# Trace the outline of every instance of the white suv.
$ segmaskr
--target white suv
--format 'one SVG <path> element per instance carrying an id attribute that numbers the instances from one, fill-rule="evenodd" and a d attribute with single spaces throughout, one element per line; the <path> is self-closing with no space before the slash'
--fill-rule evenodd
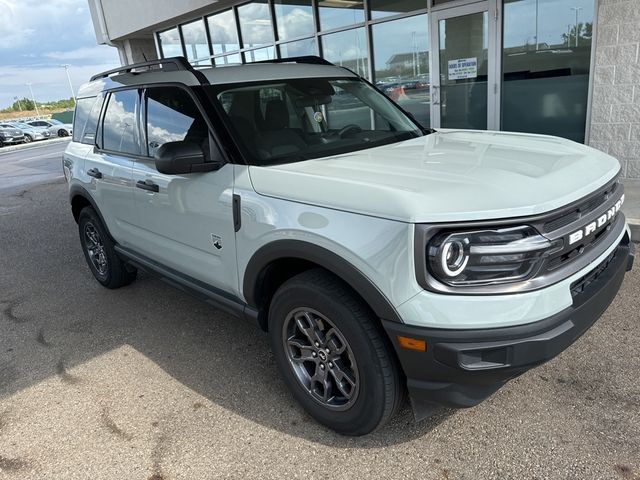
<path id="1" fill-rule="evenodd" d="M 195 70 L 181 57 L 128 66 L 97 75 L 79 90 L 72 140 L 64 156 L 64 170 L 85 256 L 94 277 L 108 289 L 130 284 L 140 268 L 195 294 L 224 311 L 252 321 L 268 332 L 276 363 L 293 395 L 315 419 L 341 433 L 362 436 L 391 418 L 408 392 L 417 419 L 426 415 L 434 404 L 461 407 L 477 405 L 512 378 L 560 353 L 586 331 L 611 303 L 633 261 L 633 245 L 620 208 L 624 199 L 617 160 L 592 148 L 555 137 L 495 132 L 423 129 L 402 109 L 355 73 L 312 56 L 266 63 Z"/>

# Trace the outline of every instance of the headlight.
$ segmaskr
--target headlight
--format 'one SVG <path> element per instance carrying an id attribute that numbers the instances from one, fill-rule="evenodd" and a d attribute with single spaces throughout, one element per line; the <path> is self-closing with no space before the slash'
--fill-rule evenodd
<path id="1" fill-rule="evenodd" d="M 534 228 L 527 226 L 500 229 L 442 233 L 435 236 L 427 243 L 427 268 L 433 277 L 444 284 L 454 287 L 488 285 L 513 282 L 525 280 L 535 274 L 546 254 L 557 250 L 559 242 L 552 242 L 538 233 Z"/>

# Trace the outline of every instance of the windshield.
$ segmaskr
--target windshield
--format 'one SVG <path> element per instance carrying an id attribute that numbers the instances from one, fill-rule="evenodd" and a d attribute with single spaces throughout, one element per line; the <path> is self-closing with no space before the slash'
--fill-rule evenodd
<path id="1" fill-rule="evenodd" d="M 49 119 L 49 123 L 56 125 L 59 125 L 64 124 L 60 121 L 55 119 L 51 119 L 50 121 Z"/>
<path id="2" fill-rule="evenodd" d="M 212 87 L 222 111 L 222 115 L 250 164 L 263 165 L 291 162 L 345 153 L 397 142 L 423 135 L 421 128 L 384 96 L 365 82 L 355 79 L 296 79 L 238 85 L 231 85 Z"/>

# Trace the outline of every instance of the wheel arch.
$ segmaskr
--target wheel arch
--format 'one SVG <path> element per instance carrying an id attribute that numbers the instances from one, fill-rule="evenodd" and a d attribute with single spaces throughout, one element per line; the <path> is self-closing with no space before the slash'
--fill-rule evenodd
<path id="1" fill-rule="evenodd" d="M 402 323 L 398 313 L 389 300 L 370 279 L 355 266 L 336 253 L 314 244 L 298 240 L 277 240 L 262 247 L 255 252 L 248 263 L 243 276 L 243 294 L 249 306 L 256 308 L 258 312 L 258 321 L 263 330 L 267 331 L 267 313 L 271 299 L 279 286 L 293 276 L 311 268 L 322 268 L 342 279 L 365 301 L 378 318 L 395 322 Z"/>
<path id="2" fill-rule="evenodd" d="M 88 206 L 92 207 L 98 216 L 111 240 L 113 241 L 113 238 L 103 217 L 95 201 L 87 190 L 83 187 L 79 185 L 71 185 L 69 196 L 73 216 L 77 224 L 79 221 L 79 216 L 82 209 Z"/>

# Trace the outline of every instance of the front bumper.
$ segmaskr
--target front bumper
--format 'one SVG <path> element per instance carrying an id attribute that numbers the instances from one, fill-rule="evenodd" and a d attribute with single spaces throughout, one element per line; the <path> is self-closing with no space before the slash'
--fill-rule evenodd
<path id="1" fill-rule="evenodd" d="M 4 144 L 17 144 L 22 143 L 26 140 L 25 139 L 24 135 L 20 136 L 7 137 L 2 140 Z"/>
<path id="2" fill-rule="evenodd" d="M 635 255 L 635 248 L 627 233 L 619 244 L 605 260 L 571 285 L 573 304 L 564 310 L 548 318 L 528 324 L 499 328 L 459 330 L 418 327 L 384 321 L 384 326 L 390 337 L 407 378 L 407 385 L 416 417 L 421 418 L 437 404 L 453 407 L 470 407 L 478 404 L 496 391 L 509 380 L 551 359 L 567 348 L 589 328 L 604 312 L 613 300 L 621 285 L 626 271 L 631 269 Z M 427 351 L 406 350 L 399 346 L 398 335 L 426 341 Z"/>

